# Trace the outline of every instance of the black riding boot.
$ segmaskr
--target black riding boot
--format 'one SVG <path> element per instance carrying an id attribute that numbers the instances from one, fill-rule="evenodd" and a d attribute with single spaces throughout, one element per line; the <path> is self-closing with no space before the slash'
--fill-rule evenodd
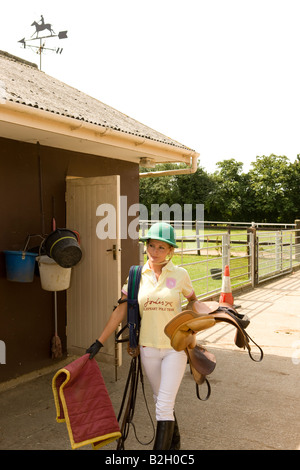
<path id="1" fill-rule="evenodd" d="M 158 421 L 157 424 L 156 435 L 153 450 L 169 450 L 171 445 L 173 435 L 174 427 L 174 421 Z"/>
<path id="2" fill-rule="evenodd" d="M 178 425 L 177 420 L 175 414 L 174 416 L 175 420 L 174 423 L 174 427 L 172 440 L 170 448 L 170 450 L 179 450 L 180 448 L 180 434 Z"/>

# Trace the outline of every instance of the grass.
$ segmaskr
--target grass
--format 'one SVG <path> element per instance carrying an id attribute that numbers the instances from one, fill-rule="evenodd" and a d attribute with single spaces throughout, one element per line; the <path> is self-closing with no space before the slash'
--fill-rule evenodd
<path id="1" fill-rule="evenodd" d="M 215 268 L 222 269 L 222 257 L 210 256 L 184 255 L 183 256 L 174 254 L 172 260 L 175 265 L 183 265 L 189 274 L 196 294 L 199 297 L 207 295 L 209 293 L 219 292 L 222 285 L 222 280 L 216 280 L 211 277 L 210 269 Z M 235 259 L 233 258 L 230 265 L 231 275 L 233 278 L 232 274 L 238 277 L 233 281 L 239 283 L 239 285 L 249 282 L 248 275 L 248 262 L 247 258 L 239 258 Z M 145 255 L 145 263 L 147 259 Z"/>
<path id="2" fill-rule="evenodd" d="M 176 230 L 176 236 L 179 249 L 188 250 L 181 255 L 181 253 L 175 254 L 172 260 L 175 265 L 182 265 L 188 272 L 192 281 L 196 294 L 199 298 L 208 296 L 214 293 L 219 293 L 222 285 L 222 280 L 216 280 L 211 277 L 210 269 L 215 268 L 222 269 L 222 235 L 228 231 L 223 228 L 216 227 L 215 229 L 205 229 L 200 235 L 202 239 L 200 246 L 201 250 L 197 255 L 197 245 L 195 239 L 195 229 Z M 247 248 L 247 229 L 231 230 L 230 239 L 231 248 L 230 267 L 231 288 L 238 287 L 249 283 Z M 261 268 L 268 272 L 272 272 L 272 256 L 274 259 L 275 242 L 278 232 L 274 231 L 270 232 L 258 229 L 257 233 L 260 243 L 258 247 L 260 255 L 269 259 L 264 263 L 269 265 L 264 268 L 264 264 L 260 262 Z M 282 233 L 282 243 L 289 243 L 290 237 L 290 232 Z M 181 237 L 190 237 L 193 241 L 181 240 Z M 295 233 L 292 232 L 293 244 L 295 243 Z M 285 247 L 284 250 L 290 250 Z"/>

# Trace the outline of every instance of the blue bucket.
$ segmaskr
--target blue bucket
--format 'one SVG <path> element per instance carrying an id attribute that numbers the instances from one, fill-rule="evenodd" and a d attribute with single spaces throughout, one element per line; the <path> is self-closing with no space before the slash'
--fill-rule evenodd
<path id="1" fill-rule="evenodd" d="M 34 277 L 35 263 L 36 253 L 33 253 L 21 251 L 11 251 L 5 250 L 6 270 L 6 275 L 8 280 L 18 282 L 32 282 Z"/>

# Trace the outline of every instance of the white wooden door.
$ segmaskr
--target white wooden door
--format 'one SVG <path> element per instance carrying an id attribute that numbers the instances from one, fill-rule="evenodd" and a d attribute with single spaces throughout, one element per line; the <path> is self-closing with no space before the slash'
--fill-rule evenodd
<path id="1" fill-rule="evenodd" d="M 82 252 L 82 259 L 76 266 L 72 268 L 71 285 L 67 292 L 67 344 L 68 352 L 72 354 L 83 354 L 87 348 L 99 337 L 120 296 L 121 282 L 120 276 L 121 266 L 119 224 L 120 176 L 67 179 L 66 199 L 67 227 L 79 232 Z M 117 360 L 119 366 L 121 363 L 121 347 L 116 348 L 113 336 L 106 343 L 97 358 L 110 362 Z"/>

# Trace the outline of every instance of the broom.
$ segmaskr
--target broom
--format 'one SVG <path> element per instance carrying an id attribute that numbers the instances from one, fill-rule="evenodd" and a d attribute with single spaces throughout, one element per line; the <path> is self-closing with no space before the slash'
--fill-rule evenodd
<path id="1" fill-rule="evenodd" d="M 51 347 L 52 359 L 57 359 L 62 357 L 62 346 L 61 341 L 58 335 L 57 318 L 57 293 L 55 290 L 54 295 L 54 300 L 55 320 L 55 333 L 52 339 L 51 343 Z M 52 227 L 52 231 L 56 230 L 56 223 L 54 213 L 55 213 L 54 198 L 53 196 L 53 210 Z"/>
<path id="2" fill-rule="evenodd" d="M 57 333 L 57 293 L 55 290 L 54 295 L 55 317 L 55 333 L 52 339 L 51 346 L 52 359 L 62 358 L 62 346 L 61 341 Z"/>

